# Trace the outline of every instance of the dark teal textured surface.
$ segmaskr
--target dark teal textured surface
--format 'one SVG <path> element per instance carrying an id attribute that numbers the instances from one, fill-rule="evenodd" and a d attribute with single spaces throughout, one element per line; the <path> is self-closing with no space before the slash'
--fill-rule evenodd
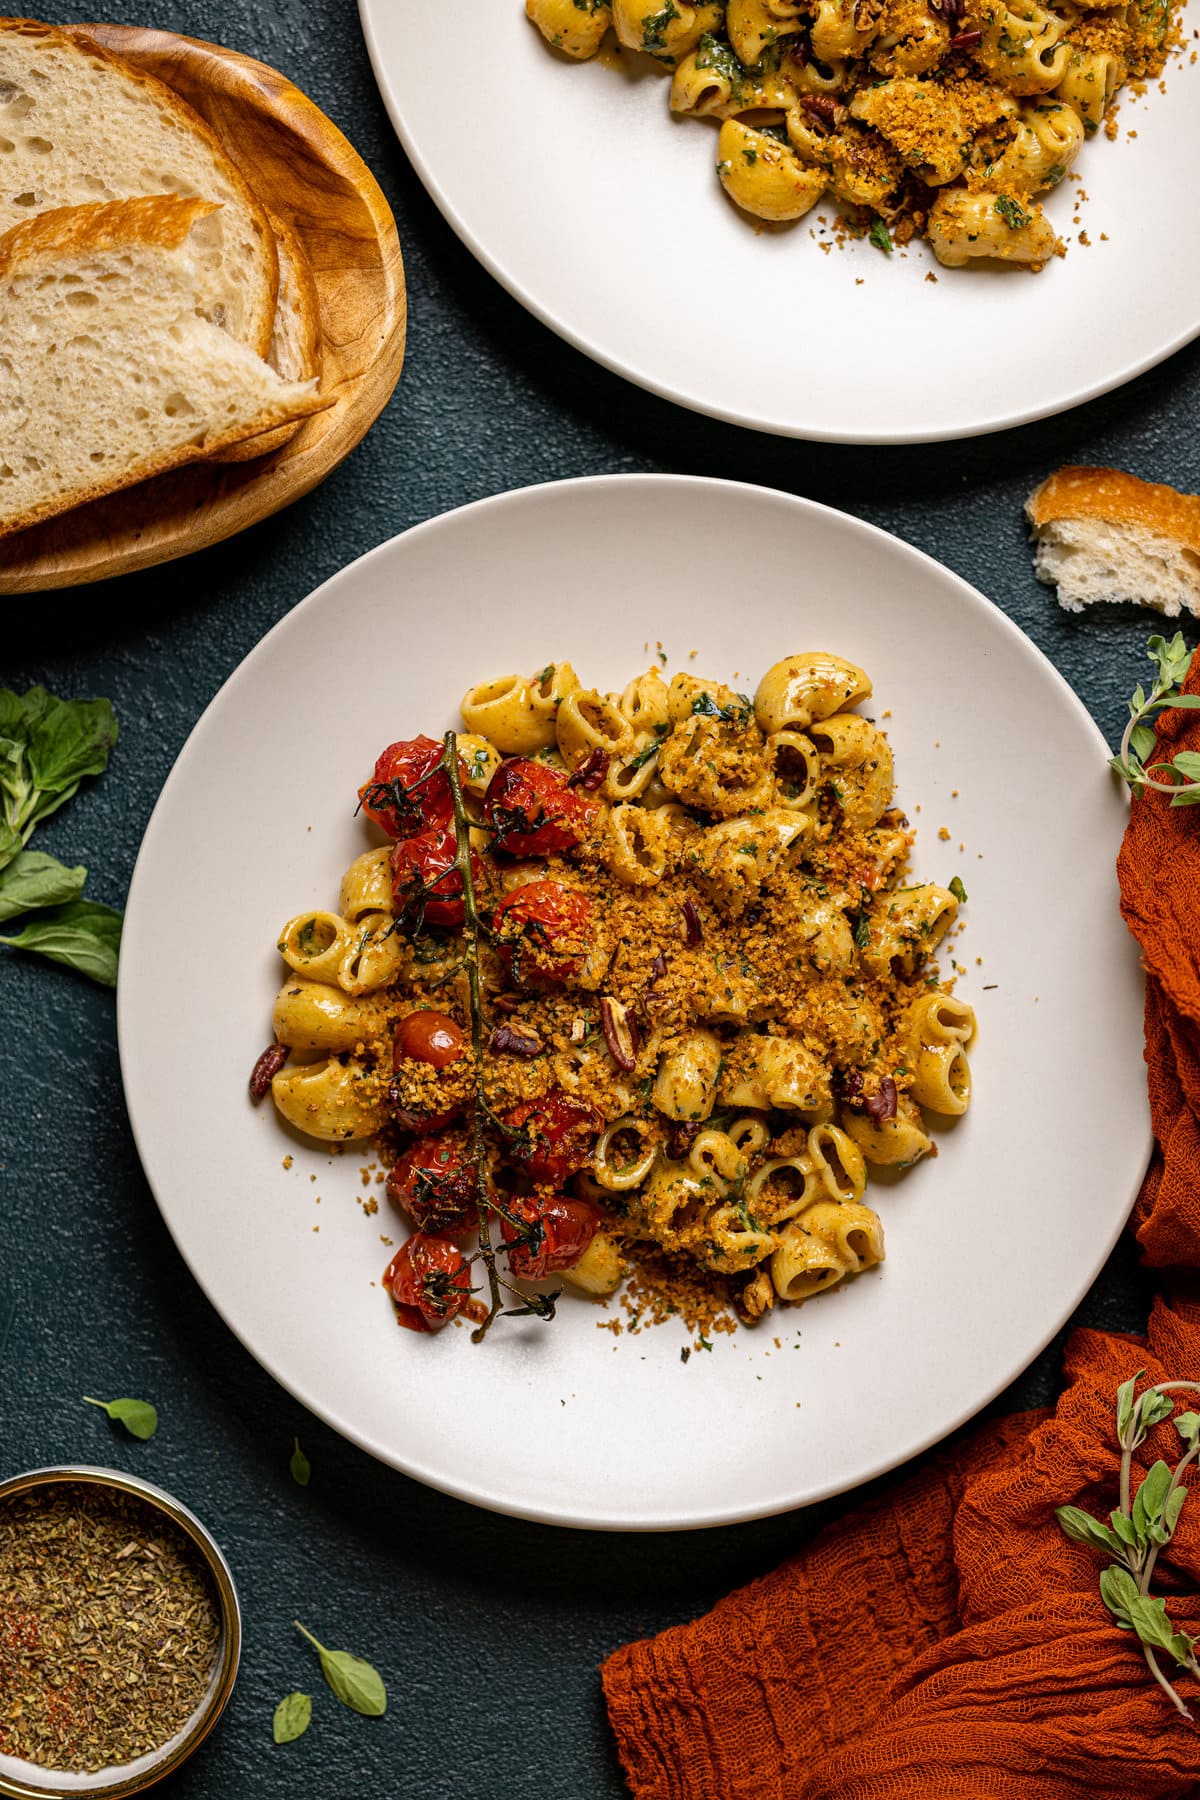
<path id="1" fill-rule="evenodd" d="M 656 1537 L 584 1536 L 490 1516 L 422 1488 L 374 1463 L 311 1419 L 259 1369 L 212 1312 L 174 1250 L 140 1172 L 122 1105 L 111 997 L 64 971 L 0 952 L 0 1322 L 8 1289 L 17 1308 L 0 1368 L 0 1475 L 58 1459 L 116 1463 L 156 1480 L 190 1504 L 217 1533 L 237 1574 L 247 1621 L 243 1672 L 222 1728 L 162 1793 L 178 1800 L 345 1800 L 525 1794 L 592 1800 L 625 1792 L 603 1718 L 596 1664 L 622 1640 L 698 1614 L 729 1587 L 772 1566 L 839 1506 L 713 1532 Z M 371 165 L 397 212 L 410 290 L 409 354 L 398 394 L 368 439 L 316 493 L 280 516 L 196 558 L 95 588 L 3 605 L 2 683 L 112 697 L 123 729 L 109 772 L 44 828 L 38 845 L 91 869 L 89 892 L 119 905 L 154 800 L 187 734 L 212 695 L 267 629 L 326 577 L 402 528 L 480 496 L 563 476 L 640 470 L 696 472 L 765 483 L 826 501 L 882 525 L 937 557 L 988 594 L 1058 663 L 1112 740 L 1156 616 L 1121 609 L 1071 619 L 1033 579 L 1020 508 L 1035 481 L 1064 461 L 1112 463 L 1193 490 L 1200 488 L 1200 349 L 1191 348 L 1127 388 L 1057 420 L 965 444 L 879 450 L 787 443 L 693 417 L 595 367 L 523 313 L 457 243 L 408 168 L 378 101 L 351 0 L 122 0 L 107 16 L 221 41 L 280 67 L 337 122 Z M 384 1721 L 363 1721 L 337 1707 L 291 1622 L 298 1616 L 327 1643 L 372 1658 L 388 1680 L 392 1705 Z M 1080 1310 L 1084 1322 L 1138 1330 L 1150 1287 L 1124 1244 Z M 160 1406 L 159 1436 L 140 1446 L 77 1401 L 82 1393 L 146 1395 Z M 314 1727 L 298 1744 L 275 1749 L 269 1727 L 277 1699 L 298 1686 L 315 1694 Z M 997 1408 L 1050 1400 L 1057 1386 L 1060 1339 Z M 296 1489 L 286 1471 L 294 1431 L 313 1460 L 312 1486 Z M 247 778 L 246 806 L 270 806 L 269 777 Z M 164 1054 L 187 1058 L 165 1010 Z M 503 129 L 503 95 L 494 95 L 487 129 Z M 1012 744 L 996 753 L 1036 758 L 1038 744 Z M 1087 1095 L 1065 1093 L 1052 1104 L 1087 1106 Z"/>

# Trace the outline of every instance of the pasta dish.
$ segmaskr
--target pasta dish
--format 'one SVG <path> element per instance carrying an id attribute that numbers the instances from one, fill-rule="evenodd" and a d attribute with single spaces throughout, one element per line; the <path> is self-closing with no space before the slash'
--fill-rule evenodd
<path id="1" fill-rule="evenodd" d="M 883 1223 L 865 1197 L 870 1167 L 902 1168 L 931 1153 L 930 1119 L 967 1110 L 974 1015 L 930 960 L 966 897 L 962 886 L 905 880 L 913 833 L 893 802 L 893 755 L 883 729 L 857 709 L 872 693 L 866 673 L 835 654 L 792 654 L 766 671 L 753 697 L 688 672 L 639 674 L 618 694 L 586 689 L 566 662 L 473 686 L 462 701 L 463 731 L 390 743 L 358 797 L 379 838 L 345 870 L 337 910 L 307 910 L 286 923 L 278 945 L 289 971 L 274 1006 L 274 1037 L 250 1083 L 298 1130 L 321 1141 L 374 1140 L 388 1159 L 388 1195 L 413 1229 L 384 1275 L 402 1323 L 427 1330 L 464 1311 L 485 1329 L 500 1306 L 549 1314 L 548 1276 L 594 1296 L 613 1294 L 631 1261 L 658 1255 L 723 1292 L 745 1322 L 821 1293 L 884 1258 Z"/>
<path id="2" fill-rule="evenodd" d="M 1064 248 L 1034 197 L 1062 181 L 1087 137 L 1112 124 L 1112 99 L 1128 77 L 1142 81 L 1158 76 L 1179 37 L 1169 0 L 1086 6 L 1067 0 L 842 0 L 668 0 L 662 8 L 643 0 L 526 0 L 526 12 L 550 43 L 575 60 L 595 56 L 610 28 L 623 48 L 646 52 L 671 70 L 670 107 L 677 116 L 720 120 L 716 167 L 723 189 L 744 212 L 774 223 L 799 219 L 827 194 L 883 251 L 921 234 L 947 267 L 990 258 L 1038 269 Z"/>

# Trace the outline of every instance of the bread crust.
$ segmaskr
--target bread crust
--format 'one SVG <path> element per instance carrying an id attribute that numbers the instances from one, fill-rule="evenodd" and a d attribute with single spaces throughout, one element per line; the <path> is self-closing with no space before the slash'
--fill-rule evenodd
<path id="1" fill-rule="evenodd" d="M 264 265 L 268 281 L 269 303 L 256 341 L 249 346 L 265 359 L 269 350 L 279 290 L 279 269 L 276 242 L 267 213 L 247 180 L 213 130 L 185 100 L 165 83 L 104 48 L 81 27 L 58 27 L 27 18 L 4 18 L 0 20 L 0 39 L 6 35 L 46 41 L 93 58 L 117 72 L 125 81 L 150 91 L 163 108 L 174 113 L 196 138 L 202 140 L 223 169 L 227 181 L 236 188 L 247 211 L 252 216 L 263 247 Z"/>
<path id="2" fill-rule="evenodd" d="M 1050 475 L 1029 497 L 1025 511 L 1036 534 L 1053 521 L 1094 518 L 1121 525 L 1141 527 L 1159 532 L 1200 554 L 1200 496 L 1182 493 L 1167 484 L 1148 483 L 1124 471 L 1105 467 L 1067 466 Z"/>
<path id="3" fill-rule="evenodd" d="M 284 307 L 289 289 L 294 293 L 299 320 L 300 368 L 291 371 L 277 370 L 288 379 L 302 381 L 321 377 L 323 363 L 322 332 L 318 295 L 307 252 L 298 234 L 290 225 L 272 211 L 269 215 L 276 236 L 280 259 L 280 290 L 278 307 Z M 291 440 L 302 421 L 297 420 L 254 438 L 243 440 L 231 448 L 213 453 L 213 460 L 227 463 L 247 461 L 273 453 Z"/>
<path id="4" fill-rule="evenodd" d="M 181 248 L 194 224 L 201 218 L 221 209 L 218 203 L 200 199 L 167 195 L 52 209 L 38 213 L 0 237 L 0 278 L 29 262 L 73 252 L 102 254 L 135 242 L 170 249 Z"/>

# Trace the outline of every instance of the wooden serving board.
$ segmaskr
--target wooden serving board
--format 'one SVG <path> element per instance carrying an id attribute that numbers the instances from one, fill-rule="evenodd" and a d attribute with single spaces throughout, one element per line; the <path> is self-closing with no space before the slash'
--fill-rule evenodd
<path id="1" fill-rule="evenodd" d="M 355 447 L 385 406 L 399 378 L 405 348 L 406 298 L 400 245 L 388 202 L 367 167 L 342 134 L 307 97 L 273 69 L 231 50 L 161 31 L 102 24 L 82 27 L 104 47 L 167 83 L 204 117 L 267 207 L 292 224 L 309 254 L 320 303 L 324 363 L 320 394 L 331 404 L 304 421 L 296 435 L 273 454 L 239 464 L 195 463 L 0 540 L 0 594 L 26 593 L 105 579 L 176 558 L 220 541 L 306 495 Z"/>

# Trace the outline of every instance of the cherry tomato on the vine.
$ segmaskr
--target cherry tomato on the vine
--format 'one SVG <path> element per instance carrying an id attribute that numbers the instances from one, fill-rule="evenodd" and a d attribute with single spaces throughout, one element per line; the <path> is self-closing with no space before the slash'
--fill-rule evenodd
<path id="1" fill-rule="evenodd" d="M 501 1236 L 509 1248 L 509 1263 L 514 1275 L 522 1279 L 538 1279 L 575 1265 L 589 1246 L 602 1221 L 600 1211 L 589 1202 L 559 1195 L 512 1196 L 507 1209 L 522 1223 L 541 1226 L 541 1237 L 536 1248 L 520 1239 L 517 1229 L 506 1219 L 501 1219 Z"/>
<path id="2" fill-rule="evenodd" d="M 442 745 L 422 734 L 415 739 L 398 741 L 388 746 L 377 759 L 372 780 L 358 790 L 363 812 L 394 839 L 405 839 L 448 824 L 454 813 L 449 779 L 444 770 L 435 773 L 443 753 Z"/>
<path id="3" fill-rule="evenodd" d="M 556 1092 L 543 1100 L 521 1102 L 505 1114 L 505 1125 L 516 1130 L 516 1136 L 507 1140 L 506 1155 L 534 1182 L 558 1186 L 588 1162 L 604 1120 L 596 1108 Z"/>
<path id="4" fill-rule="evenodd" d="M 461 1249 L 447 1237 L 418 1232 L 403 1244 L 384 1272 L 383 1284 L 400 1308 L 401 1323 L 415 1330 L 435 1330 L 458 1314 L 469 1300 L 471 1291 L 470 1267 Z"/>
<path id="5" fill-rule="evenodd" d="M 396 1058 L 410 1058 L 424 1062 L 439 1070 L 458 1060 L 465 1046 L 465 1033 L 450 1015 L 429 1009 L 422 1009 L 406 1015 L 394 1029 L 394 1054 Z"/>
<path id="6" fill-rule="evenodd" d="M 585 894 L 554 879 L 527 882 L 508 895 L 496 909 L 493 918 L 498 953 L 507 966 L 511 979 L 521 987 L 535 987 L 566 982 L 582 970 L 590 945 L 593 906 Z"/>
<path id="7" fill-rule="evenodd" d="M 387 1178 L 387 1192 L 394 1203 L 404 1210 L 421 1232 L 447 1233 L 465 1230 L 478 1223 L 477 1177 L 467 1155 L 465 1138 L 461 1133 L 424 1137 L 413 1142 L 400 1156 Z"/>
<path id="8" fill-rule="evenodd" d="M 393 1037 L 393 1073 L 396 1078 L 389 1088 L 388 1098 L 393 1120 L 401 1129 L 427 1135 L 439 1132 L 456 1118 L 463 1108 L 462 1097 L 457 1097 L 439 1106 L 439 1084 L 413 1077 L 413 1071 L 405 1071 L 403 1065 L 412 1060 L 441 1072 L 460 1057 L 465 1046 L 464 1033 L 448 1015 L 424 1011 L 408 1015 L 395 1026 Z"/>
<path id="9" fill-rule="evenodd" d="M 583 791 L 569 787 L 567 775 L 546 764 L 518 756 L 502 761 L 491 778 L 484 802 L 484 819 L 495 830 L 491 848 L 515 857 L 528 857 L 566 850 L 582 842 L 600 809 Z"/>
<path id="10" fill-rule="evenodd" d="M 463 924 L 465 914 L 461 872 L 455 867 L 456 839 L 452 827 L 444 827 L 397 841 L 392 852 L 393 899 L 397 914 L 427 924 L 453 927 Z M 479 879 L 475 856 L 472 852 L 472 873 Z"/>

